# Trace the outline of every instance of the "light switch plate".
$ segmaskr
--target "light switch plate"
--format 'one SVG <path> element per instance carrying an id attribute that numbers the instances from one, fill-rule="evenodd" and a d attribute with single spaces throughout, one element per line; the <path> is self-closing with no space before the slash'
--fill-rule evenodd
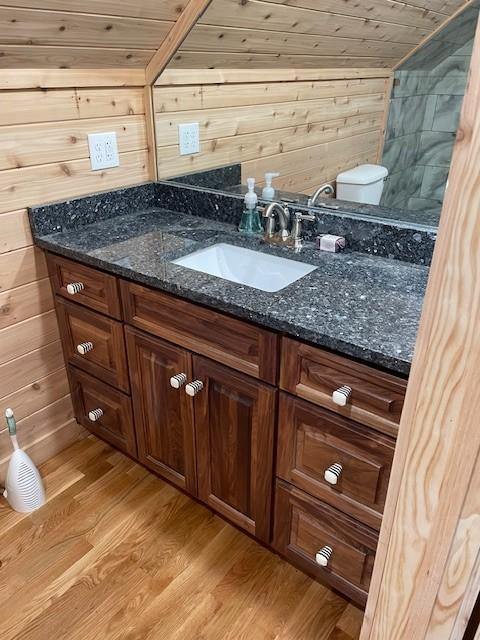
<path id="1" fill-rule="evenodd" d="M 119 166 L 119 160 L 116 133 L 114 132 L 107 132 L 105 133 L 96 133 L 88 134 L 88 141 L 91 165 L 91 170 L 99 170 Z"/>
<path id="2" fill-rule="evenodd" d="M 189 155 L 199 153 L 200 149 L 200 136 L 199 123 L 187 123 L 178 125 L 179 131 L 179 139 L 180 155 Z"/>

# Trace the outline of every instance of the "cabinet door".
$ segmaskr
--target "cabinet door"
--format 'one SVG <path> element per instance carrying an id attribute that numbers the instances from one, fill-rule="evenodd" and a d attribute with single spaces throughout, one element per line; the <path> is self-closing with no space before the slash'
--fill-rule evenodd
<path id="1" fill-rule="evenodd" d="M 188 352 L 156 338 L 149 337 L 130 328 L 126 328 L 127 347 L 132 381 L 132 392 L 139 459 L 147 466 L 178 486 L 196 496 L 195 444 L 192 400 L 185 392 L 184 386 L 176 389 L 171 386 L 169 378 L 183 372 L 191 381 L 191 358 Z"/>
<path id="2" fill-rule="evenodd" d="M 270 540 L 271 495 L 272 491 L 275 406 L 275 389 L 234 371 L 195 355 L 193 359 L 194 378 L 203 383 L 203 388 L 195 397 L 195 415 L 197 442 L 198 485 L 199 497 L 215 510 L 253 535 L 266 542 Z"/>

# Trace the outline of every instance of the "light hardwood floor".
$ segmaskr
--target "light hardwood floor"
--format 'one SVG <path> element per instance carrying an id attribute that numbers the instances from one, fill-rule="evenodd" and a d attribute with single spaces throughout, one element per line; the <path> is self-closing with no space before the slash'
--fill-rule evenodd
<path id="1" fill-rule="evenodd" d="M 309 578 L 204 508 L 93 436 L 75 444 L 42 466 L 50 501 L 41 509 L 28 516 L 17 515 L 0 498 L 0 639 L 5 640 L 102 640 L 106 639 L 151 640 L 169 639 L 196 640 L 358 640 L 363 612 Z"/>

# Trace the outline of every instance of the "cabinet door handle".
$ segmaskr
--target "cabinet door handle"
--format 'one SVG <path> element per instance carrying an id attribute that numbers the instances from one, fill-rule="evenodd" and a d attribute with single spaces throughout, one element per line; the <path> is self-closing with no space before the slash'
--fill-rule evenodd
<path id="1" fill-rule="evenodd" d="M 327 567 L 330 560 L 333 552 L 333 548 L 329 546 L 324 546 L 321 550 L 317 552 L 315 557 L 316 563 L 323 567 Z"/>
<path id="2" fill-rule="evenodd" d="M 81 282 L 72 282 L 74 283 L 69 283 L 66 285 L 66 289 L 69 295 L 74 295 L 85 289 L 85 285 Z"/>
<path id="3" fill-rule="evenodd" d="M 182 387 L 187 381 L 187 377 L 185 373 L 180 373 L 175 375 L 170 378 L 170 384 L 174 389 L 178 389 Z"/>
<path id="4" fill-rule="evenodd" d="M 345 406 L 348 402 L 352 392 L 352 388 L 346 385 L 344 385 L 333 392 L 332 397 L 333 402 L 340 406 Z"/>
<path id="5" fill-rule="evenodd" d="M 325 470 L 324 474 L 324 478 L 328 483 L 332 485 L 336 485 L 342 473 L 343 469 L 342 465 L 339 463 L 335 463 Z"/>
<path id="6" fill-rule="evenodd" d="M 77 352 L 81 355 L 84 355 L 93 350 L 94 346 L 92 342 L 91 341 L 87 341 L 87 342 L 80 343 L 76 348 Z"/>
<path id="7" fill-rule="evenodd" d="M 186 385 L 185 390 L 186 394 L 192 397 L 196 396 L 204 387 L 204 385 L 202 381 L 198 380 L 194 380 Z"/>
<path id="8" fill-rule="evenodd" d="M 88 412 L 88 417 L 91 422 L 95 422 L 99 420 L 104 414 L 104 411 L 100 408 L 96 408 Z"/>

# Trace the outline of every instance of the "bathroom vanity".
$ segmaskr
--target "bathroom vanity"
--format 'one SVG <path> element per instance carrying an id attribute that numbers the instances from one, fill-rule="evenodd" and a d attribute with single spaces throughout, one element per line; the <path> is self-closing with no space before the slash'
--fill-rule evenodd
<path id="1" fill-rule="evenodd" d="M 360 254 L 324 254 L 310 248 L 298 256 L 239 235 L 232 224 L 153 207 L 95 221 L 73 215 L 72 202 L 31 211 L 35 240 L 46 252 L 76 417 L 88 430 L 111 443 L 289 560 L 293 564 L 361 604 L 366 602 L 417 326 L 427 274 L 426 267 Z M 276 293 L 259 290 L 178 265 L 178 258 L 220 242 L 312 265 L 312 271 Z M 48 212 L 49 227 L 42 226 Z"/>

